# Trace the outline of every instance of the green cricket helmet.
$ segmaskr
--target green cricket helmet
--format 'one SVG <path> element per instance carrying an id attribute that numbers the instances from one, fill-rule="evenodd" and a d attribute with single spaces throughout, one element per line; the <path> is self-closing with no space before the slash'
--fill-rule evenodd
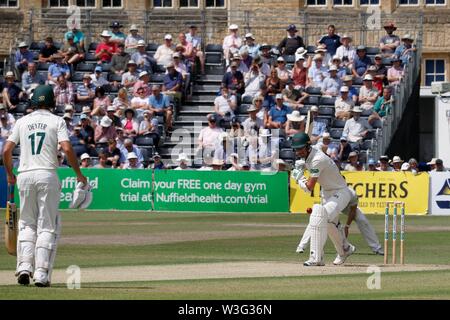
<path id="1" fill-rule="evenodd" d="M 55 105 L 55 99 L 54 92 L 52 87 L 48 85 L 40 85 L 34 89 L 31 101 L 32 106 L 44 106 L 49 108 L 53 108 Z"/>
<path id="2" fill-rule="evenodd" d="M 309 136 L 305 133 L 298 133 L 293 136 L 291 141 L 291 145 L 293 149 L 299 149 L 304 147 L 310 144 L 310 140 Z"/>

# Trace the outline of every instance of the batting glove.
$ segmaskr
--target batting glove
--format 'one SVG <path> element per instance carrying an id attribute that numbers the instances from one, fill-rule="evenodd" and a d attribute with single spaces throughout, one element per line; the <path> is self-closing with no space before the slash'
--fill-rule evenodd
<path id="1" fill-rule="evenodd" d="M 297 160 L 295 163 L 295 166 L 293 166 L 297 169 L 304 169 L 305 163 L 305 162 L 302 158 L 301 160 Z"/>
<path id="2" fill-rule="evenodd" d="M 297 181 L 301 179 L 302 178 L 304 174 L 303 170 L 295 168 L 295 169 L 292 170 L 291 174 L 292 178 L 293 178 Z"/>
<path id="3" fill-rule="evenodd" d="M 300 188 L 307 193 L 308 193 L 312 192 L 308 189 L 307 184 L 308 179 L 305 177 L 301 177 L 297 182 Z"/>

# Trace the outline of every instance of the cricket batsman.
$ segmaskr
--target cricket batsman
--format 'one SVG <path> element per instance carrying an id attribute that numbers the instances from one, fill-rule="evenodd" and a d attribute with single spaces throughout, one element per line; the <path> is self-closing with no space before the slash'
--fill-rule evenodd
<path id="1" fill-rule="evenodd" d="M 345 248 L 345 236 L 343 230 L 339 228 L 339 215 L 341 211 L 348 206 L 352 198 L 352 194 L 344 179 L 334 161 L 319 149 L 312 146 L 309 137 L 306 133 L 296 133 L 292 139 L 292 147 L 295 151 L 297 157 L 305 160 L 305 167 L 309 172 L 311 177 L 307 178 L 303 175 L 303 170 L 295 168 L 292 172 L 292 176 L 297 182 L 301 189 L 308 193 L 313 190 L 317 182 L 322 186 L 322 204 L 315 204 L 312 209 L 308 226 L 311 235 L 310 256 L 308 260 L 303 264 L 306 266 L 324 266 L 324 247 L 329 235 L 337 251 L 337 256 L 333 263 L 337 265 L 343 264 L 348 257 L 354 252 L 355 247 L 348 244 Z"/>
<path id="2" fill-rule="evenodd" d="M 12 152 L 15 146 L 20 144 L 20 164 L 18 170 L 17 184 L 20 196 L 20 209 L 19 228 L 17 244 L 17 265 L 16 274 L 19 284 L 28 285 L 32 276 L 36 287 L 50 287 L 53 266 L 57 247 L 57 243 L 61 228 L 61 219 L 58 211 L 60 199 L 60 184 L 56 170 L 58 166 L 58 145 L 60 145 L 76 175 L 78 181 L 86 185 L 88 180 L 82 175 L 73 149 L 69 141 L 67 128 L 64 120 L 51 112 L 55 105 L 55 100 L 53 89 L 46 85 L 40 85 L 35 90 L 30 102 L 34 105 L 35 111 L 17 121 L 12 133 L 5 144 L 3 155 L 8 184 L 14 185 L 17 179 L 13 173 Z"/>

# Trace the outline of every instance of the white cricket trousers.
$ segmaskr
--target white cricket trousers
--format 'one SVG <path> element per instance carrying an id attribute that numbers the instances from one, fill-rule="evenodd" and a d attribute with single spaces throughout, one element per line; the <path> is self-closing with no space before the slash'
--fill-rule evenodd
<path id="1" fill-rule="evenodd" d="M 56 171 L 46 170 L 34 170 L 18 174 L 17 182 L 20 198 L 20 207 L 19 230 L 17 248 L 17 273 L 24 271 L 34 272 L 34 279 L 45 282 L 50 282 L 50 278 L 56 252 L 57 239 L 60 233 L 60 215 L 58 211 L 59 207 L 61 186 Z"/>

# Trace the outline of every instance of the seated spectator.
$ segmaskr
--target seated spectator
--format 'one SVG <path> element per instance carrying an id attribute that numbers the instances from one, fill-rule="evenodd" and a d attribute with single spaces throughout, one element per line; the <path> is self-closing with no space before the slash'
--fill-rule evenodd
<path id="1" fill-rule="evenodd" d="M 129 29 L 130 33 L 125 40 L 125 52 L 129 54 L 132 54 L 137 51 L 137 47 L 138 43 L 140 40 L 144 41 L 144 40 L 142 36 L 138 34 L 138 29 L 136 25 L 132 24 Z"/>
<path id="2" fill-rule="evenodd" d="M 252 132 L 253 131 L 257 133 L 257 131 L 258 133 L 260 128 L 264 128 L 264 121 L 261 119 L 257 117 L 258 108 L 255 106 L 255 101 L 262 102 L 261 98 L 259 96 L 259 99 L 255 97 L 254 104 L 254 105 L 251 105 L 248 109 L 248 117 L 242 124 L 242 126 L 244 130 L 244 135 L 246 136 L 253 135 Z"/>
<path id="3" fill-rule="evenodd" d="M 140 123 L 139 126 L 138 135 L 141 136 L 151 136 L 153 139 L 155 147 L 159 145 L 160 135 L 158 128 L 158 119 L 152 115 L 152 112 L 146 109 L 143 113 L 143 119 Z"/>
<path id="4" fill-rule="evenodd" d="M 117 49 L 116 43 L 111 41 L 111 39 L 112 35 L 110 31 L 104 30 L 100 36 L 101 36 L 102 40 L 102 42 L 98 44 L 98 45 L 95 52 L 95 56 L 98 61 L 98 62 L 105 63 L 110 63 L 113 55 L 116 53 Z"/>
<path id="5" fill-rule="evenodd" d="M 448 171 L 443 164 L 443 160 L 441 159 L 435 159 L 435 163 L 434 166 L 431 171 L 438 172 L 446 172 Z"/>
<path id="6" fill-rule="evenodd" d="M 91 76 L 92 82 L 95 87 L 99 87 L 110 88 L 110 83 L 104 76 L 102 72 L 103 69 L 102 68 L 99 64 L 97 67 L 96 65 L 94 72 Z"/>
<path id="7" fill-rule="evenodd" d="M 351 151 L 348 156 L 348 163 L 345 165 L 343 170 L 346 171 L 358 171 L 358 153 L 354 151 Z"/>
<path id="8" fill-rule="evenodd" d="M 62 106 L 68 104 L 74 104 L 75 100 L 75 92 L 73 84 L 71 82 L 67 81 L 64 75 L 60 75 L 57 79 L 57 82 L 54 88 L 54 92 L 56 104 L 56 106 Z"/>
<path id="9" fill-rule="evenodd" d="M 382 55 L 387 58 L 392 58 L 393 55 L 396 49 L 400 44 L 400 38 L 396 35 L 392 34 L 397 28 L 394 23 L 391 22 L 384 25 L 384 28 L 387 34 L 380 39 L 380 43 L 379 45 Z"/>
<path id="10" fill-rule="evenodd" d="M 70 136 L 69 135 L 69 140 L 73 147 L 75 152 L 78 157 L 83 154 L 87 153 L 88 151 L 83 135 L 81 133 L 81 126 L 77 125 L 75 126 L 74 126 Z M 70 114 L 64 115 L 64 119 L 68 122 L 70 122 Z"/>
<path id="11" fill-rule="evenodd" d="M 414 44 L 413 46 L 414 39 L 408 34 L 407 34 L 401 38 L 402 43 L 400 46 L 399 45 L 395 51 L 394 56 L 401 59 L 403 65 L 408 64 L 410 57 L 413 57 L 414 52 L 417 50 L 415 46 Z"/>
<path id="12" fill-rule="evenodd" d="M 68 80 L 69 80 L 71 76 L 70 70 L 70 66 L 63 62 L 63 56 L 59 54 L 55 54 L 52 58 L 54 63 L 53 63 L 49 66 L 47 79 L 49 84 L 53 86 L 56 85 L 58 77 L 63 74 L 67 81 Z"/>
<path id="13" fill-rule="evenodd" d="M 133 140 L 127 137 L 124 141 L 123 145 L 120 149 L 121 153 L 121 157 L 120 161 L 122 165 L 128 162 L 127 158 L 129 153 L 134 152 L 137 157 L 137 159 L 141 162 L 145 161 L 144 160 L 143 156 L 140 150 L 137 145 L 133 144 Z"/>
<path id="14" fill-rule="evenodd" d="M 393 171 L 398 172 L 402 171 L 401 170 L 401 167 L 403 163 L 403 160 L 398 156 L 394 156 L 392 160 L 392 165 Z"/>
<path id="15" fill-rule="evenodd" d="M 139 112 L 141 115 L 143 111 L 148 110 L 149 110 L 149 97 L 146 97 L 146 94 L 144 88 L 139 88 L 137 91 L 138 96 L 132 98 L 131 101 L 131 107 L 135 110 Z"/>
<path id="16" fill-rule="evenodd" d="M 342 80 L 347 74 L 347 68 L 343 66 L 341 59 L 336 55 L 335 55 L 330 62 L 330 67 L 334 65 L 337 69 L 337 76 L 342 82 Z"/>
<path id="17" fill-rule="evenodd" d="M 117 143 L 115 139 L 112 138 L 108 140 L 108 144 L 107 148 L 103 149 L 103 152 L 107 159 L 106 164 L 107 165 L 113 168 L 116 168 L 120 166 L 120 162 L 121 152 L 119 148 L 117 147 Z"/>
<path id="18" fill-rule="evenodd" d="M 382 56 L 381 54 L 377 54 L 376 56 L 375 54 L 374 60 L 375 64 L 374 65 L 376 68 L 375 76 L 374 78 L 382 82 L 383 85 L 388 85 L 387 74 L 388 69 L 386 67 L 383 63 Z"/>
<path id="19" fill-rule="evenodd" d="M 342 45 L 338 47 L 336 51 L 336 55 L 341 60 L 344 67 L 351 69 L 353 62 L 354 64 L 354 60 L 356 57 L 356 52 L 355 48 L 351 45 L 349 44 L 352 42 L 352 38 L 346 34 L 344 34 L 341 38 L 340 40 L 342 44 Z"/>
<path id="20" fill-rule="evenodd" d="M 70 31 L 66 32 L 64 37 L 67 42 L 70 36 L 73 36 L 74 43 L 78 45 L 84 52 L 85 50 L 85 44 L 84 42 L 85 38 L 84 34 L 81 30 L 77 29 L 77 27 L 75 24 Z"/>
<path id="21" fill-rule="evenodd" d="M 378 91 L 378 95 L 382 95 L 383 88 L 384 84 L 383 83 L 383 79 L 377 76 L 376 71 L 377 71 L 377 67 L 374 65 L 370 65 L 372 66 L 369 66 L 366 72 L 366 75 L 368 75 L 372 76 L 373 79 L 372 84 L 373 88 L 377 90 Z"/>
<path id="22" fill-rule="evenodd" d="M 221 87 L 221 95 L 216 97 L 214 103 L 214 108 L 215 112 L 219 117 L 219 121 L 221 127 L 224 122 L 229 122 L 234 116 L 234 112 L 237 106 L 237 101 L 236 96 L 232 95 L 227 87 Z"/>
<path id="23" fill-rule="evenodd" d="M 372 63 L 371 59 L 367 56 L 367 52 L 366 47 L 361 45 L 357 47 L 356 53 L 357 55 L 354 60 L 352 72 L 353 76 L 361 78 L 365 73 L 367 69 Z"/>
<path id="24" fill-rule="evenodd" d="M 154 163 L 148 167 L 149 169 L 156 170 L 162 170 L 166 169 L 166 167 L 164 163 L 162 162 L 161 157 L 159 154 L 159 153 L 156 152 L 153 157 L 153 159 Z"/>
<path id="25" fill-rule="evenodd" d="M 323 63 L 323 59 L 321 55 L 316 54 L 313 59 L 313 63 L 311 67 L 309 68 L 308 73 L 308 79 L 307 86 L 313 87 L 317 87 L 321 88 L 323 83 L 323 81 L 328 75 L 328 69 L 321 63 Z"/>
<path id="26" fill-rule="evenodd" d="M 10 136 L 14 127 L 16 121 L 13 115 L 7 112 L 6 107 L 5 105 L 0 103 L 0 135 L 3 139 L 4 141 L 3 142 Z"/>
<path id="27" fill-rule="evenodd" d="M 229 30 L 230 34 L 224 38 L 222 48 L 223 46 L 223 51 L 224 57 L 226 61 L 227 68 L 229 64 L 231 59 L 235 53 L 239 53 L 239 49 L 240 49 L 242 45 L 242 40 L 240 36 L 239 38 L 238 31 L 238 26 L 234 24 L 233 24 L 229 26 Z"/>
<path id="28" fill-rule="evenodd" d="M 305 63 L 305 55 L 301 55 L 296 58 L 296 60 L 295 64 L 292 70 L 292 78 L 295 87 L 299 87 L 306 88 L 307 84 L 307 79 L 309 67 L 306 67 L 305 64 L 310 66 L 311 62 L 311 58 L 309 56 L 308 60 L 309 61 Z"/>
<path id="29" fill-rule="evenodd" d="M 337 154 L 337 158 L 341 163 L 344 162 L 348 161 L 348 158 L 351 152 L 352 152 L 352 148 L 350 144 L 348 143 L 347 138 L 345 135 L 342 135 L 340 139 L 340 143 L 338 147 Z"/>
<path id="30" fill-rule="evenodd" d="M 383 96 L 378 98 L 373 108 L 373 114 L 369 117 L 368 121 L 370 125 L 373 125 L 373 122 L 377 120 L 383 120 L 386 115 L 391 114 L 392 110 L 392 103 L 393 101 L 391 93 L 391 88 L 386 86 L 383 90 Z"/>
<path id="31" fill-rule="evenodd" d="M 172 37 L 170 34 L 166 34 L 164 38 L 164 44 L 160 45 L 154 55 L 154 59 L 156 59 L 158 65 L 161 65 L 166 66 L 170 63 L 171 63 L 173 59 L 173 55 L 175 52 L 175 47 L 172 43 Z"/>
<path id="32" fill-rule="evenodd" d="M 373 87 L 373 77 L 369 74 L 363 77 L 363 85 L 360 89 L 359 95 L 359 99 L 358 99 L 362 109 L 364 110 L 368 110 L 372 109 L 374 104 L 377 100 L 379 96 L 379 93 L 377 89 Z"/>
<path id="33" fill-rule="evenodd" d="M 133 90 L 134 86 L 139 79 L 139 74 L 137 70 L 137 65 L 135 61 L 131 60 L 130 60 L 127 65 L 128 71 L 123 74 L 122 76 L 122 80 L 121 85 L 126 89 L 127 89 L 131 96 L 133 94 Z"/>
<path id="34" fill-rule="evenodd" d="M 282 87 L 283 86 L 284 88 L 284 86 L 290 77 L 291 76 L 291 72 L 286 68 L 286 63 L 283 57 L 278 57 L 277 60 L 277 67 L 276 67 L 278 78 L 280 79 Z"/>
<path id="35" fill-rule="evenodd" d="M 106 116 L 110 118 L 113 122 L 113 126 L 115 126 L 117 130 L 118 127 L 122 128 L 122 123 L 116 108 L 115 107 L 110 105 L 110 106 L 107 107 L 106 112 Z"/>
<path id="36" fill-rule="evenodd" d="M 124 26 L 119 23 L 120 22 L 114 21 L 110 26 L 111 30 L 112 28 L 111 35 L 111 42 L 115 43 L 118 47 L 119 44 L 124 44 L 124 43 L 126 39 L 126 35 L 122 32 L 119 30 Z"/>
<path id="37" fill-rule="evenodd" d="M 322 36 L 317 42 L 317 45 L 321 44 L 325 44 L 327 51 L 330 55 L 330 56 L 334 56 L 339 46 L 341 46 L 340 36 L 335 33 L 335 26 L 331 24 L 330 24 L 327 29 L 327 35 Z"/>
<path id="38" fill-rule="evenodd" d="M 73 105 L 70 104 L 66 104 L 64 107 L 64 113 L 68 113 L 71 115 L 72 119 L 75 113 L 75 111 Z"/>
<path id="39" fill-rule="evenodd" d="M 410 158 L 408 162 L 410 169 L 409 170 L 415 175 L 419 173 L 419 166 L 418 161 L 414 158 Z"/>
<path id="40" fill-rule="evenodd" d="M 261 72 L 258 64 L 254 63 L 253 63 L 249 71 L 244 75 L 245 91 L 242 97 L 250 96 L 252 99 L 259 93 L 261 86 L 265 81 L 265 75 Z"/>
<path id="41" fill-rule="evenodd" d="M 111 104 L 110 98 L 106 94 L 104 87 L 99 87 L 95 88 L 95 98 L 93 104 L 93 109 L 91 115 L 94 116 L 102 116 L 106 115 L 107 109 Z"/>
<path id="42" fill-rule="evenodd" d="M 328 68 L 328 73 L 329 75 L 323 80 L 321 88 L 322 95 L 330 96 L 334 97 L 338 96 L 340 91 L 340 87 L 342 86 L 342 82 L 341 80 L 337 75 L 337 68 L 335 65 L 331 65 L 329 69 Z"/>
<path id="43" fill-rule="evenodd" d="M 350 118 L 351 116 L 351 111 L 355 105 L 354 101 L 349 97 L 349 88 L 346 86 L 342 86 L 340 90 L 341 96 L 336 99 L 335 102 L 335 116 L 337 119 L 346 120 Z"/>
<path id="44" fill-rule="evenodd" d="M 283 97 L 284 101 L 290 108 L 295 109 L 303 108 L 304 106 L 303 102 L 309 95 L 304 91 L 304 87 L 294 87 L 294 83 L 293 83 L 292 79 L 289 79 L 286 84 L 286 88 L 282 90 Z"/>
<path id="45" fill-rule="evenodd" d="M 257 158 L 257 163 L 254 163 L 254 159 L 252 160 L 251 152 L 249 149 L 249 158 L 251 159 L 250 163 L 255 165 L 254 168 L 264 171 L 271 171 L 272 165 L 278 157 L 278 146 L 275 139 L 271 139 L 272 135 L 269 129 L 260 129 L 258 141 L 257 155 L 258 159 Z"/>
<path id="46" fill-rule="evenodd" d="M 111 72 L 112 72 L 117 75 L 122 76 L 125 72 L 127 68 L 127 65 L 131 58 L 129 54 L 125 52 L 125 46 L 123 43 L 119 43 L 117 47 L 117 52 L 112 56 L 111 63 Z"/>
<path id="47" fill-rule="evenodd" d="M 183 33 L 179 33 L 178 37 L 179 43 L 178 45 L 182 47 L 183 49 L 181 56 L 182 56 L 183 60 L 187 62 L 190 66 L 194 66 L 195 62 L 196 54 L 193 46 L 191 42 L 187 41 L 186 35 Z"/>
<path id="48" fill-rule="evenodd" d="M 377 171 L 377 162 L 373 159 L 369 159 L 367 163 L 368 167 L 367 166 L 367 171 L 369 171 L 373 172 Z"/>
<path id="49" fill-rule="evenodd" d="M 360 142 L 361 143 L 371 127 L 366 120 L 360 118 L 362 110 L 357 106 L 355 106 L 352 111 L 352 118 L 348 119 L 345 124 L 343 131 L 343 135 L 345 135 L 350 143 L 352 143 L 352 148 L 359 147 Z"/>
<path id="50" fill-rule="evenodd" d="M 294 55 L 296 51 L 299 47 L 305 47 L 305 45 L 302 38 L 298 35 L 295 34 L 298 32 L 295 25 L 292 24 L 288 26 L 286 30 L 288 34 L 279 44 L 278 47 L 278 51 L 279 49 L 281 55 Z"/>
<path id="51" fill-rule="evenodd" d="M 377 171 L 382 171 L 389 172 L 394 170 L 389 166 L 389 157 L 385 155 L 382 155 L 379 159 L 379 166 L 377 169 Z"/>
<path id="52" fill-rule="evenodd" d="M 167 73 L 164 77 L 163 80 L 163 86 L 162 90 L 166 95 L 173 96 L 175 100 L 181 101 L 183 85 L 183 81 L 181 73 L 178 72 L 175 68 L 174 62 L 170 62 L 167 66 Z"/>
<path id="53" fill-rule="evenodd" d="M 127 162 L 123 164 L 122 169 L 144 169 L 144 167 L 142 163 L 134 152 L 130 152 L 127 156 Z"/>
<path id="54" fill-rule="evenodd" d="M 271 95 L 275 95 L 281 93 L 282 89 L 284 88 L 283 83 L 279 77 L 278 78 L 278 73 L 276 68 L 272 68 L 270 76 L 266 79 L 266 84 L 268 92 Z"/>
<path id="55" fill-rule="evenodd" d="M 316 54 L 317 54 L 322 57 L 323 63 L 324 66 L 328 66 L 332 56 L 327 52 L 326 45 L 324 44 L 319 44 L 314 52 Z"/>
<path id="56" fill-rule="evenodd" d="M 124 112 L 125 117 L 122 120 L 122 127 L 124 131 L 124 137 L 133 139 L 137 136 L 139 129 L 139 124 L 136 118 L 136 113 L 134 109 L 130 108 L 131 109 L 126 109 Z"/>
<path id="57" fill-rule="evenodd" d="M 245 35 L 245 43 L 240 49 L 240 54 L 242 55 L 243 52 L 247 52 L 250 57 L 253 58 L 254 58 L 259 55 L 260 46 L 259 45 L 255 43 L 255 38 L 252 33 L 248 33 L 246 34 Z"/>
<path id="58" fill-rule="evenodd" d="M 98 169 L 103 169 L 111 167 L 107 165 L 107 157 L 105 153 L 99 153 L 98 156 L 98 160 L 99 162 L 95 165 L 92 167 Z"/>
<path id="59" fill-rule="evenodd" d="M 88 149 L 88 150 L 92 150 L 95 146 L 95 142 L 94 138 L 95 134 L 94 128 L 91 126 L 90 122 L 90 118 L 85 114 L 81 114 L 80 117 L 80 122 L 81 128 L 80 132 L 83 137 L 83 138 Z"/>
<path id="60" fill-rule="evenodd" d="M 319 139 L 316 145 L 321 150 L 326 154 L 328 154 L 328 148 L 330 147 L 331 141 L 331 137 L 329 132 L 325 132 L 322 134 L 322 138 Z M 331 155 L 331 150 L 330 153 Z"/>
<path id="61" fill-rule="evenodd" d="M 201 67 L 201 73 L 205 75 L 205 56 L 202 50 L 202 41 L 201 37 L 197 36 L 196 31 L 197 33 L 197 28 L 194 24 L 189 27 L 189 32 L 185 34 L 186 38 L 187 41 L 192 43 L 196 57 L 199 59 Z"/>
<path id="62" fill-rule="evenodd" d="M 353 80 L 353 76 L 351 75 L 345 75 L 343 79 L 344 86 L 347 86 L 349 89 L 349 98 L 353 100 L 356 105 L 357 101 L 358 103 L 359 93 L 358 89 L 354 87 L 352 82 Z"/>
<path id="63" fill-rule="evenodd" d="M 175 70 L 181 74 L 182 76 L 183 83 L 189 83 L 190 79 L 190 75 L 189 70 L 185 63 L 183 62 L 182 61 L 182 56 L 178 52 L 173 54 L 173 62 Z"/>
<path id="64" fill-rule="evenodd" d="M 74 132 L 73 118 L 72 113 L 68 112 L 66 112 L 65 114 L 64 112 L 63 118 L 66 124 L 67 129 L 69 136 L 73 134 Z"/>
<path id="65" fill-rule="evenodd" d="M 80 158 L 81 161 L 80 168 L 84 169 L 93 167 L 92 166 L 91 163 L 91 158 L 88 153 L 83 153 Z"/>
<path id="66" fill-rule="evenodd" d="M 286 136 L 290 137 L 294 136 L 297 133 L 305 132 L 305 116 L 301 115 L 300 115 L 299 111 L 295 110 L 292 113 L 287 115 L 287 120 L 285 128 Z"/>
<path id="67" fill-rule="evenodd" d="M 26 42 L 20 42 L 18 46 L 18 50 L 15 52 L 14 63 L 16 68 L 18 69 L 19 73 L 23 73 L 28 68 L 28 64 L 33 62 L 34 60 L 33 54 L 32 52 L 28 50 L 28 46 Z"/>
<path id="68" fill-rule="evenodd" d="M 263 120 L 264 120 L 265 125 L 267 123 L 268 119 L 268 113 L 272 107 L 273 106 L 275 105 L 275 101 L 274 96 L 269 93 L 267 86 L 263 85 L 262 84 L 260 91 L 259 95 L 258 95 L 253 99 L 253 103 L 258 109 L 257 117 Z"/>
<path id="69" fill-rule="evenodd" d="M 175 161 L 175 162 L 179 164 L 174 170 L 188 170 L 189 168 L 189 160 L 188 156 L 184 153 L 180 153 Z"/>
<path id="70" fill-rule="evenodd" d="M 310 126 L 311 128 L 311 132 L 309 133 L 311 141 L 312 144 L 318 143 L 316 142 L 320 139 L 321 139 L 323 134 L 328 131 L 326 123 L 319 120 L 318 118 L 319 112 L 319 108 L 316 106 L 312 106 L 310 110 L 311 114 L 311 117 L 312 121 Z"/>
<path id="71" fill-rule="evenodd" d="M 245 135 L 244 133 L 244 129 L 240 121 L 237 117 L 233 117 L 230 121 L 230 130 L 227 137 L 225 142 L 229 142 L 231 141 L 235 142 L 239 140 L 242 141 L 242 138 L 243 140 Z M 225 143 L 224 150 L 227 150 L 227 146 Z M 224 158 L 226 162 L 226 157 L 224 157 Z"/>
<path id="72" fill-rule="evenodd" d="M 91 78 L 90 74 L 86 73 L 85 73 L 83 77 L 83 84 L 82 84 L 77 87 L 77 101 L 84 106 L 89 106 L 93 104 L 95 97 L 95 89 L 96 89 L 95 85 L 91 83 Z"/>
<path id="73" fill-rule="evenodd" d="M 266 126 L 267 128 L 276 129 L 284 129 L 286 121 L 287 121 L 287 114 L 290 114 L 293 110 L 284 103 L 283 95 L 281 94 L 277 94 L 275 98 L 276 103 L 275 104 L 270 110 L 268 114 L 268 123 L 267 121 Z"/>
<path id="74" fill-rule="evenodd" d="M 262 63 L 264 63 L 268 65 L 271 68 L 275 66 L 276 59 L 277 58 L 273 56 L 271 52 L 272 47 L 266 43 L 263 43 L 260 48 L 260 56 Z"/>
<path id="75" fill-rule="evenodd" d="M 28 64 L 28 70 L 26 71 L 22 74 L 22 89 L 26 92 L 29 97 L 32 91 L 37 85 L 41 85 L 46 83 L 46 78 L 37 72 L 36 64 L 33 62 Z"/>
<path id="76" fill-rule="evenodd" d="M 404 71 L 399 58 L 395 57 L 392 60 L 393 66 L 387 70 L 387 78 L 389 82 L 389 85 L 392 86 L 399 85 L 404 75 Z"/>
<path id="77" fill-rule="evenodd" d="M 139 74 L 139 79 L 134 85 L 133 90 L 133 94 L 134 96 L 138 96 L 137 91 L 141 88 L 143 88 L 145 93 L 145 97 L 149 97 L 151 94 L 151 90 L 150 77 L 148 73 L 149 72 L 143 71 Z"/>
<path id="78" fill-rule="evenodd" d="M 53 62 L 54 57 L 52 56 L 58 53 L 58 49 L 54 45 L 53 38 L 51 37 L 46 37 L 44 47 L 42 47 L 39 53 L 39 56 L 38 61 L 42 63 L 46 63 Z"/>
<path id="79" fill-rule="evenodd" d="M 98 125 L 95 129 L 94 139 L 95 143 L 105 143 L 109 140 L 111 139 L 115 139 L 117 136 L 116 130 L 114 126 L 112 125 L 113 121 L 107 116 L 105 116 L 101 118 L 100 125 Z"/>
<path id="80" fill-rule="evenodd" d="M 6 81 L 2 92 L 3 102 L 7 107 L 9 111 L 14 110 L 20 102 L 26 98 L 26 94 L 19 86 L 15 84 L 15 77 L 13 72 L 9 71 L 6 74 L 5 79 Z"/>
<path id="81" fill-rule="evenodd" d="M 141 72 L 145 71 L 149 73 L 155 73 L 156 69 L 157 60 L 155 60 L 155 58 L 150 56 L 145 50 L 146 45 L 144 40 L 139 40 L 137 46 L 137 51 L 132 54 L 131 59 L 132 60 L 136 63 L 138 69 L 136 71 Z"/>
<path id="82" fill-rule="evenodd" d="M 84 50 L 80 45 L 80 44 L 75 43 L 74 38 L 74 34 L 72 33 L 68 33 L 66 37 L 67 41 L 61 49 L 60 52 L 61 54 L 64 58 L 63 62 L 70 65 L 74 65 L 81 61 L 85 59 L 85 54 Z"/>
<path id="83" fill-rule="evenodd" d="M 168 96 L 161 92 L 161 87 L 158 85 L 153 85 L 152 90 L 152 94 L 149 99 L 149 110 L 154 113 L 155 116 L 163 116 L 164 118 L 166 131 L 172 131 L 173 124 L 172 122 L 173 112 L 173 108 L 169 100 Z"/>
<path id="84" fill-rule="evenodd" d="M 224 74 L 222 81 L 222 87 L 227 87 L 232 95 L 243 94 L 245 91 L 245 85 L 244 78 L 243 74 L 239 71 L 237 70 L 238 66 L 238 64 L 234 61 L 231 65 L 231 71 Z"/>
<path id="85" fill-rule="evenodd" d="M 198 139 L 198 145 L 195 152 L 196 158 L 200 157 L 202 159 L 206 162 L 215 157 L 216 150 L 220 145 L 221 136 L 224 130 L 217 126 L 218 117 L 214 114 L 209 114 L 207 117 L 208 122 L 208 126 L 201 130 Z"/>

